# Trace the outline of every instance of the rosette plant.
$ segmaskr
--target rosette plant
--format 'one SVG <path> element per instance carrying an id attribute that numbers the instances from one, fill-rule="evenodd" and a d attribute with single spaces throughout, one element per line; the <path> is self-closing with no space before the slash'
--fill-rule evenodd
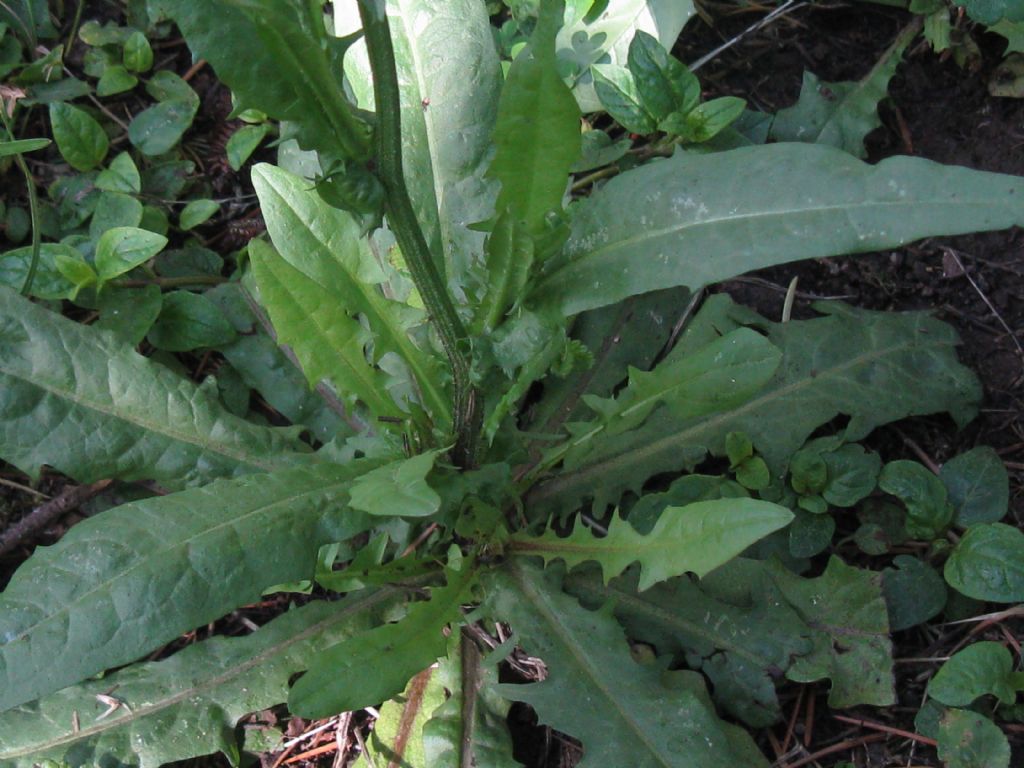
<path id="1" fill-rule="evenodd" d="M 920 238 L 1024 224 L 1021 179 L 899 157 L 872 165 L 825 143 L 757 143 L 734 101 L 701 104 L 695 77 L 665 51 L 694 10 L 690 2 L 542 2 L 528 39 L 505 72 L 483 0 L 361 0 L 324 6 L 316 0 L 159 0 L 197 57 L 208 61 L 244 109 L 260 110 L 282 123 L 281 165 L 257 165 L 252 176 L 270 237 L 253 241 L 218 299 L 243 334 L 274 336 L 337 417 L 325 431 L 296 416 L 283 428 L 228 410 L 212 384 L 194 382 L 102 331 L 0 287 L 0 454 L 31 476 L 46 465 L 81 483 L 110 478 L 161 490 L 91 516 L 23 564 L 0 597 L 0 765 L 151 765 L 219 750 L 239 762 L 243 716 L 284 702 L 298 716 L 319 717 L 387 702 L 367 750 L 430 766 L 515 766 L 505 719 L 510 701 L 528 702 L 542 722 L 580 740 L 584 765 L 729 767 L 769 765 L 745 728 L 776 719 L 775 679 L 831 680 L 833 704 L 889 703 L 892 693 L 886 612 L 876 576 L 833 559 L 818 578 L 801 577 L 767 555 L 795 514 L 781 484 L 793 455 L 824 424 L 845 444 L 905 415 L 947 412 L 963 423 L 978 405 L 979 384 L 956 360 L 954 331 L 924 314 L 890 315 L 823 303 L 814 319 L 774 323 L 718 294 L 697 303 L 700 289 L 756 268 L 802 259 L 880 250 Z M 277 591 L 303 587 L 315 595 L 245 637 L 214 637 L 152 662 L 146 658 L 176 638 Z M 603 107 L 666 136 L 636 154 L 580 118 Z M 499 683 L 496 669 L 515 648 L 544 660 L 546 678 L 527 684 Z M 617 163 L 588 195 L 568 194 L 573 173 Z M 705 460 L 725 455 L 765 481 L 738 482 Z M 493 642 L 496 623 L 512 632 L 508 643 Z"/>

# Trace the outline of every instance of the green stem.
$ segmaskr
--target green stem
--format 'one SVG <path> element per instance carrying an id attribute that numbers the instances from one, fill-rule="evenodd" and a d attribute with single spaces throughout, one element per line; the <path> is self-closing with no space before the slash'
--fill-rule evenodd
<path id="1" fill-rule="evenodd" d="M 27 186 L 31 227 L 32 231 L 31 258 L 28 271 L 20 293 L 24 296 L 29 296 L 38 267 L 41 248 L 41 235 L 39 223 L 39 206 L 34 177 L 21 154 L 14 154 L 14 161 L 25 178 Z M 4 105 L 0 102 L 0 118 L 9 137 L 12 141 L 14 137 Z"/>
<path id="2" fill-rule="evenodd" d="M 415 214 L 408 192 L 402 162 L 400 96 L 389 25 L 383 0 L 360 0 L 359 5 L 371 68 L 375 96 L 377 123 L 378 176 L 385 189 L 385 210 L 399 246 L 422 299 L 437 330 L 451 366 L 454 386 L 454 413 L 455 445 L 451 456 L 457 466 L 468 468 L 474 466 L 482 413 L 478 413 L 477 397 L 470 380 L 470 368 L 462 349 L 468 337 L 466 330 L 456 311 Z"/>

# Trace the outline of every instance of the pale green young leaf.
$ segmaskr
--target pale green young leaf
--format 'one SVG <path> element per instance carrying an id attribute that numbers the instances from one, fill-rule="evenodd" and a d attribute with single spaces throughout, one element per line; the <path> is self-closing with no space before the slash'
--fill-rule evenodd
<path id="1" fill-rule="evenodd" d="M 83 109 L 61 102 L 51 102 L 49 106 L 49 113 L 54 139 L 63 158 L 76 170 L 86 172 L 100 164 L 106 156 L 109 145 L 109 140 L 101 125 Z"/>
<path id="2" fill-rule="evenodd" d="M 100 237 L 96 247 L 95 262 L 97 273 L 101 282 L 105 282 L 126 273 L 157 255 L 168 243 L 167 238 L 151 232 L 133 227 L 116 227 L 105 231 Z"/>
<path id="3" fill-rule="evenodd" d="M 796 104 L 777 113 L 771 127 L 771 136 L 778 141 L 792 141 L 824 144 L 837 147 L 857 157 L 867 157 L 863 139 L 870 131 L 882 125 L 877 111 L 879 103 L 887 96 L 888 85 L 901 60 L 904 51 L 920 30 L 920 21 L 913 21 L 901 32 L 867 75 L 857 82 L 822 83 L 812 72 L 805 71 L 800 97 Z"/>
<path id="4" fill-rule="evenodd" d="M 834 303 L 816 305 L 829 315 L 812 320 L 775 324 L 763 320 L 731 303 L 727 296 L 713 296 L 691 324 L 688 334 L 663 364 L 667 364 L 744 323 L 753 322 L 767 331 L 769 340 L 783 352 L 783 360 L 771 381 L 755 397 L 732 409 L 691 419 L 676 419 L 667 407 L 658 408 L 640 428 L 622 434 L 585 439 L 597 423 L 574 426 L 577 441 L 569 450 L 564 470 L 535 489 L 528 497 L 532 504 L 549 504 L 564 511 L 588 496 L 596 499 L 599 507 L 616 501 L 625 489 L 639 489 L 645 480 L 656 473 L 694 468 L 710 452 L 724 456 L 726 435 L 733 431 L 745 432 L 775 475 L 782 472 L 790 458 L 817 428 L 842 413 L 851 417 L 843 436 L 848 441 L 860 440 L 879 425 L 907 416 L 946 411 L 961 425 L 972 419 L 981 396 L 980 383 L 956 358 L 957 337 L 952 328 L 923 314 L 893 314 L 857 310 Z M 879 388 L 888 394 L 884 399 L 875 396 Z"/>
<path id="5" fill-rule="evenodd" d="M 96 94 L 101 97 L 108 97 L 131 90 L 138 84 L 138 78 L 121 65 L 108 65 L 104 70 L 96 86 Z"/>
<path id="6" fill-rule="evenodd" d="M 309 660 L 309 671 L 292 686 L 289 696 L 289 708 L 293 713 L 306 717 L 327 717 L 341 712 L 357 710 L 389 699 L 401 692 L 412 677 L 430 665 L 445 652 L 446 640 L 443 631 L 448 624 L 458 624 L 462 617 L 460 606 L 468 597 L 468 587 L 474 576 L 473 570 L 467 567 L 461 572 L 447 571 L 448 584 L 431 590 L 429 601 L 413 603 L 405 616 L 397 622 L 381 626 L 331 646 Z"/>
<path id="7" fill-rule="evenodd" d="M 816 637 L 814 651 L 796 660 L 787 672 L 787 678 L 801 683 L 828 678 L 833 681 L 828 700 L 833 708 L 845 708 L 865 704 L 888 706 L 895 702 L 892 651 L 886 606 L 881 589 L 882 574 L 846 566 L 838 557 L 832 556 L 822 576 L 811 579 L 800 578 L 776 562 L 768 566 L 767 573 L 789 603 L 793 605 L 808 624 L 822 632 Z"/>
<path id="8" fill-rule="evenodd" d="M 410 326 L 422 321 L 422 313 L 407 305 L 385 298 L 378 285 L 383 276 L 366 240 L 360 237 L 359 226 L 350 215 L 326 204 L 307 181 L 273 166 L 261 164 L 253 169 L 253 180 L 269 232 L 281 256 L 293 267 L 333 295 L 338 306 L 353 317 L 363 316 L 374 337 L 375 363 L 386 353 L 393 352 L 408 366 L 423 398 L 423 404 L 441 430 L 445 430 L 450 423 L 450 402 L 445 390 L 443 367 L 436 353 L 416 346 L 409 334 Z"/>
<path id="9" fill-rule="evenodd" d="M 503 79 L 486 7 L 476 0 L 387 0 L 386 6 L 394 49 L 401 99 L 401 118 L 404 172 L 412 201 L 432 254 L 444 256 L 443 269 L 456 293 L 463 291 L 467 273 L 483 248 L 484 234 L 469 227 L 492 216 L 497 184 L 484 176 L 493 150 L 491 139 Z M 345 60 L 345 71 L 362 109 L 375 108 L 364 40 L 354 43 Z M 357 0 L 334 2 L 336 34 L 349 34 L 360 30 Z"/>
<path id="10" fill-rule="evenodd" d="M 215 394 L 140 356 L 113 335 L 75 323 L 19 297 L 14 291 L 0 286 L 0 444 L 4 460 L 35 477 L 43 463 L 84 483 L 110 477 L 154 480 L 171 489 L 208 481 L 213 478 L 281 468 L 310 460 L 295 430 L 260 427 L 233 416 L 219 406 Z"/>
<path id="11" fill-rule="evenodd" d="M 425 517 L 437 512 L 442 500 L 425 480 L 440 451 L 430 451 L 410 458 L 396 461 L 366 473 L 354 483 L 351 493 L 351 506 L 375 516 Z"/>
<path id="12" fill-rule="evenodd" d="M 130 72 L 142 73 L 148 71 L 153 65 L 154 54 L 148 40 L 143 32 L 136 30 L 128 35 L 123 44 L 123 64 Z"/>
<path id="13" fill-rule="evenodd" d="M 585 402 L 597 411 L 612 435 L 639 426 L 661 402 L 679 418 L 690 418 L 735 408 L 751 398 L 773 377 L 781 362 L 782 352 L 762 335 L 748 328 L 740 328 L 714 341 L 695 352 L 657 366 L 649 372 L 629 369 L 629 384 L 613 401 L 584 397 Z"/>
<path id="14" fill-rule="evenodd" d="M 636 561 L 641 565 L 638 590 L 642 591 L 663 580 L 689 572 L 702 576 L 736 556 L 753 543 L 790 523 L 794 515 L 787 509 L 772 503 L 750 499 L 721 499 L 697 502 L 681 507 L 666 507 L 649 534 L 638 533 L 629 522 L 617 516 L 612 517 L 606 536 L 596 537 L 579 521 L 571 535 L 563 538 L 550 529 L 540 537 L 517 535 L 509 540 L 508 549 L 517 553 L 540 556 L 547 562 L 561 558 L 570 567 L 592 560 L 601 566 L 606 583 Z"/>
<path id="15" fill-rule="evenodd" d="M 796 658 L 811 652 L 816 631 L 807 625 L 793 607 L 783 600 L 767 579 L 759 579 L 753 584 L 750 604 L 736 605 L 709 594 L 690 578 L 677 578 L 656 585 L 640 594 L 637 588 L 637 575 L 633 570 L 605 585 L 595 569 L 580 569 L 566 577 L 566 589 L 590 608 L 611 602 L 616 616 L 632 639 L 653 645 L 660 654 L 672 654 L 674 658 L 707 675 L 713 686 L 715 701 L 725 710 L 753 727 L 767 727 L 777 722 L 782 715 L 775 689 L 774 677 L 786 671 Z"/>
<path id="16" fill-rule="evenodd" d="M 502 183 L 497 205 L 499 211 L 508 208 L 516 220 L 524 222 L 528 233 L 543 232 L 547 212 L 561 209 L 569 170 L 579 157 L 581 146 L 579 109 L 557 70 L 555 38 L 562 20 L 564 0 L 544 0 L 535 30 L 528 45 L 514 60 L 501 93 L 494 135 L 495 155 L 488 174 Z"/>
<path id="17" fill-rule="evenodd" d="M 345 602 L 317 602 L 285 613 L 249 636 L 234 638 L 220 636 L 188 646 L 166 660 L 134 665 L 99 679 L 73 686 L 0 714 L 0 762 L 11 768 L 35 768 L 41 760 L 64 760 L 79 765 L 133 765 L 142 768 L 156 768 L 169 762 L 229 750 L 235 745 L 234 728 L 246 714 L 286 701 L 289 678 L 305 668 L 309 656 L 329 645 L 369 629 L 379 622 L 379 615 L 399 597 L 395 590 L 382 589 L 349 596 Z M 106 718 L 99 718 L 105 708 L 95 697 L 111 692 L 123 704 Z"/>
<path id="18" fill-rule="evenodd" d="M 411 678 L 403 693 L 384 703 L 374 724 L 373 730 L 366 740 L 366 751 L 361 753 L 353 768 L 375 768 L 379 765 L 440 766 L 436 763 L 428 763 L 424 753 L 423 730 L 433 711 L 444 703 L 445 691 L 441 684 L 435 667 L 429 667 Z"/>
<path id="19" fill-rule="evenodd" d="M 593 66 L 598 63 L 625 66 L 630 45 L 637 31 L 644 31 L 655 37 L 665 49 L 671 49 L 685 24 L 694 14 L 693 0 L 618 0 L 606 4 L 602 13 L 594 14 L 590 13 L 599 2 L 567 2 L 564 25 L 559 32 L 556 43 L 560 67 L 568 67 L 572 73 L 567 80 L 583 113 L 602 110 L 601 103 L 594 91 Z"/>
<path id="20" fill-rule="evenodd" d="M 140 174 L 129 152 L 122 152 L 113 159 L 107 168 L 100 172 L 95 181 L 96 188 L 106 191 L 119 192 L 130 194 L 138 194 L 141 190 L 141 179 Z"/>
<path id="21" fill-rule="evenodd" d="M 589 612 L 561 591 L 559 580 L 521 559 L 513 559 L 486 576 L 484 609 L 489 617 L 510 623 L 518 642 L 526 652 L 544 659 L 549 673 L 544 681 L 528 685 L 502 685 L 495 688 L 500 695 L 532 705 L 541 722 L 582 741 L 584 753 L 580 768 L 611 765 L 644 768 L 764 768 L 768 764 L 745 732 L 718 719 L 700 681 L 696 687 L 689 672 L 664 673 L 659 664 L 641 665 L 633 661 L 624 633 L 609 611 Z"/>
<path id="22" fill-rule="evenodd" d="M 434 679 L 449 692 L 448 700 L 434 710 L 430 719 L 423 727 L 424 765 L 434 768 L 518 768 L 521 764 L 512 757 L 512 744 L 507 723 L 509 703 L 495 692 L 494 687 L 497 683 L 497 665 L 483 658 L 475 642 L 464 632 L 452 634 L 448 642 L 448 655 L 441 659 Z"/>
<path id="23" fill-rule="evenodd" d="M 978 600 L 1011 603 L 1024 601 L 1024 533 L 1018 527 L 999 523 L 973 525 L 969 528 L 954 548 L 944 567 L 944 576 L 949 585 L 961 593 Z"/>
<path id="24" fill-rule="evenodd" d="M 402 418 L 402 412 L 387 394 L 387 376 L 368 362 L 368 346 L 372 340 L 369 333 L 359 321 L 338 304 L 337 294 L 309 278 L 278 255 L 273 248 L 258 240 L 252 240 L 248 248 L 261 298 L 274 327 L 279 343 L 291 346 L 311 388 L 323 380 L 329 381 L 345 402 L 351 404 L 358 400 L 363 403 L 374 417 Z"/>
<path id="25" fill-rule="evenodd" d="M 225 147 L 225 151 L 229 166 L 236 171 L 240 170 L 269 132 L 269 127 L 265 124 L 243 126 L 232 134 Z"/>
<path id="26" fill-rule="evenodd" d="M 1004 228 L 1024 223 L 1024 186 L 1019 177 L 987 173 L 915 158 L 895 157 L 870 167 L 838 149 L 821 145 L 773 144 L 738 149 L 709 155 L 685 153 L 638 168 L 614 178 L 579 207 L 560 262 L 547 272 L 528 301 L 535 306 L 567 315 L 616 302 L 627 296 L 683 284 L 693 289 L 755 269 L 801 259 L 880 250 L 927 236 Z"/>
<path id="27" fill-rule="evenodd" d="M 0 710 L 6 709 L 149 653 L 184 632 L 211 621 L 241 605 L 259 600 L 264 587 L 311 577 L 319 547 L 354 536 L 370 526 L 370 518 L 347 507 L 350 482 L 376 464 L 368 459 L 343 466 L 330 464 L 217 481 L 203 487 L 123 505 L 97 515 L 72 528 L 55 546 L 41 549 L 15 573 L 0 600 Z"/>

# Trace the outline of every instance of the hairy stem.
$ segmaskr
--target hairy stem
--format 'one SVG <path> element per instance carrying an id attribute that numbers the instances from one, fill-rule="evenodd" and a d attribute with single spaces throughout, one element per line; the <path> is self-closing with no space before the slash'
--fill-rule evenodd
<path id="1" fill-rule="evenodd" d="M 455 445 L 451 456 L 456 465 L 467 469 L 474 465 L 480 426 L 477 398 L 470 379 L 468 362 L 462 350 L 467 340 L 466 330 L 454 307 L 435 259 L 430 251 L 409 197 L 402 162 L 400 96 L 391 37 L 383 0 L 360 0 L 359 6 L 371 67 L 378 123 L 376 133 L 378 160 L 377 173 L 385 189 L 385 206 L 387 217 L 414 281 L 440 337 L 451 366 L 454 388 L 454 413 Z"/>

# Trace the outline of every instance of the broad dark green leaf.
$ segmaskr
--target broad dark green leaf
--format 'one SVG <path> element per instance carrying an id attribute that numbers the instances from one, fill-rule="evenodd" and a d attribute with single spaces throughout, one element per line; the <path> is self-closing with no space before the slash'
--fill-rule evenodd
<path id="1" fill-rule="evenodd" d="M 203 294 L 183 290 L 170 292 L 164 296 L 160 313 L 146 337 L 156 349 L 179 352 L 206 347 L 214 347 L 232 342 L 236 337 L 236 332 L 220 308 Z"/>
<path id="2" fill-rule="evenodd" d="M 350 215 L 326 204 L 306 181 L 273 166 L 261 164 L 253 168 L 253 180 L 269 232 L 280 255 L 292 266 L 322 288 L 331 292 L 337 305 L 352 317 L 365 319 L 374 339 L 374 362 L 378 362 L 387 353 L 393 353 L 408 366 L 422 395 L 424 406 L 443 431 L 450 422 L 450 402 L 445 390 L 441 360 L 432 350 L 423 350 L 415 344 L 409 334 L 410 327 L 423 320 L 422 312 L 404 304 L 385 298 L 378 285 L 384 276 L 358 226 Z"/>
<path id="3" fill-rule="evenodd" d="M 959 707 L 969 707 L 976 699 L 988 694 L 995 696 L 1003 705 L 1013 704 L 1017 696 L 1017 687 L 1013 676 L 1014 664 L 1010 651 L 1002 644 L 990 641 L 974 642 L 955 654 L 945 662 L 928 684 L 927 692 L 929 696 L 948 706 Z"/>
<path id="4" fill-rule="evenodd" d="M 96 92 L 98 96 L 103 97 L 111 96 L 131 90 L 138 84 L 138 78 L 121 65 L 106 66 L 96 86 Z"/>
<path id="5" fill-rule="evenodd" d="M 61 102 L 54 102 L 49 105 L 49 113 L 54 139 L 63 158 L 77 171 L 89 171 L 101 163 L 106 156 L 109 145 L 109 140 L 101 125 L 85 111 L 77 107 Z"/>
<path id="6" fill-rule="evenodd" d="M 401 692 L 412 677 L 430 665 L 445 652 L 446 640 L 443 630 L 448 624 L 457 625 L 462 617 L 459 605 L 468 598 L 467 588 L 474 574 L 467 564 L 462 572 L 447 571 L 448 584 L 431 590 L 430 600 L 413 604 L 401 620 L 352 637 L 328 648 L 309 660 L 309 671 L 292 686 L 289 696 L 289 707 L 293 713 L 308 717 L 324 717 L 377 704 Z"/>
<path id="7" fill-rule="evenodd" d="M 155 480 L 172 489 L 218 477 L 275 469 L 310 460 L 295 430 L 261 428 L 223 412 L 210 389 L 199 387 L 135 353 L 113 335 L 69 321 L 0 286 L 0 443 L 4 459 L 35 477 L 44 463 L 84 483 L 110 477 Z"/>
<path id="8" fill-rule="evenodd" d="M 674 112 L 689 113 L 700 101 L 700 84 L 696 77 L 654 37 L 639 29 L 630 44 L 627 57 L 628 68 L 634 79 L 639 97 L 647 112 L 653 117 L 656 124 Z"/>
<path id="9" fill-rule="evenodd" d="M 993 448 L 981 446 L 955 457 L 942 466 L 939 476 L 945 486 L 955 511 L 955 524 L 966 527 L 979 523 L 990 523 L 1000 521 L 1007 513 L 1009 501 L 1009 479 L 1005 465 Z"/>
<path id="10" fill-rule="evenodd" d="M 880 473 L 878 483 L 880 490 L 895 496 L 907 507 L 906 530 L 911 537 L 923 539 L 934 539 L 942 533 L 952 520 L 954 510 L 948 500 L 945 487 L 940 479 L 920 463 L 913 461 L 901 460 L 887 463 Z"/>
<path id="11" fill-rule="evenodd" d="M 869 495 L 874 491 L 882 465 L 881 458 L 877 453 L 865 450 L 862 446 L 855 444 L 847 444 L 833 451 L 823 453 L 822 458 L 826 465 L 827 482 L 822 491 L 822 496 L 830 505 L 847 508 L 851 507 Z"/>
<path id="12" fill-rule="evenodd" d="M 118 192 L 102 191 L 96 203 L 96 207 L 89 225 L 89 235 L 92 240 L 97 241 L 110 229 L 126 227 L 131 228 L 138 228 L 141 223 L 144 212 L 143 204 L 134 196 Z"/>
<path id="13" fill-rule="evenodd" d="M 1024 533 L 1019 528 L 1001 523 L 972 525 L 955 547 L 944 567 L 944 577 L 951 586 L 961 593 L 975 599 L 1009 603 L 1024 601 Z"/>
<path id="14" fill-rule="evenodd" d="M 932 566 L 914 556 L 900 555 L 892 560 L 896 567 L 884 570 L 882 586 L 889 614 L 890 629 L 895 632 L 919 625 L 938 615 L 947 603 L 947 588 L 941 576 Z"/>
<path id="15" fill-rule="evenodd" d="M 715 701 L 724 709 L 753 727 L 766 727 L 780 720 L 781 710 L 776 696 L 774 679 L 785 672 L 795 659 L 812 652 L 814 632 L 766 579 L 757 579 L 749 605 L 734 605 L 711 596 L 688 578 L 678 578 L 656 585 L 641 594 L 637 592 L 635 573 L 629 573 L 604 586 L 595 570 L 581 571 L 566 576 L 566 590 L 594 608 L 611 601 L 616 616 L 632 639 L 653 645 L 660 654 L 673 654 L 678 660 L 707 675 L 713 686 Z"/>
<path id="16" fill-rule="evenodd" d="M 315 149 L 345 156 L 354 156 L 369 148 L 369 131 L 347 103 L 342 84 L 341 59 L 347 44 L 328 36 L 321 9 L 309 3 L 268 0 L 209 0 L 199 3 L 188 0 L 161 0 L 162 9 L 175 21 L 195 55 L 209 61 L 220 79 L 229 86 L 242 108 L 255 108 L 278 120 L 294 122 L 297 132 L 297 138 L 304 149 Z"/>
<path id="17" fill-rule="evenodd" d="M 131 143 L 144 154 L 152 156 L 161 155 L 170 151 L 178 142 L 191 125 L 199 106 L 198 96 L 191 99 L 170 99 L 151 106 L 136 115 L 130 124 L 128 133 Z"/>
<path id="18" fill-rule="evenodd" d="M 211 621 L 238 606 L 258 600 L 267 586 L 311 577 L 319 546 L 351 537 L 369 527 L 371 519 L 347 507 L 350 482 L 375 464 L 368 459 L 343 466 L 330 464 L 220 481 L 179 493 L 123 505 L 94 516 L 70 530 L 55 546 L 42 549 L 14 574 L 0 602 L 0 711 L 20 704 L 150 652 L 188 630 Z"/>
<path id="19" fill-rule="evenodd" d="M 629 522 L 615 515 L 608 526 L 607 535 L 597 538 L 579 521 L 571 535 L 563 538 L 551 529 L 540 537 L 514 536 L 508 544 L 509 551 L 542 557 L 546 563 L 556 559 L 563 559 L 569 567 L 590 561 L 600 564 L 606 582 L 622 573 L 631 563 L 639 562 L 641 571 L 638 588 L 642 591 L 661 581 L 689 572 L 702 576 L 723 564 L 763 537 L 788 525 L 794 516 L 788 509 L 768 502 L 750 499 L 721 499 L 697 502 L 685 506 L 665 508 L 651 531 L 646 534 L 638 533 Z"/>
<path id="20" fill-rule="evenodd" d="M 487 576 L 485 609 L 489 617 L 510 623 L 521 647 L 528 653 L 544 659 L 549 674 L 544 681 L 528 685 L 501 685 L 497 690 L 504 698 L 528 702 L 536 711 L 541 722 L 581 740 L 585 752 L 579 768 L 614 765 L 641 768 L 735 768 L 739 766 L 758 768 L 768 765 L 744 730 L 718 720 L 701 681 L 684 672 L 664 673 L 658 665 L 640 665 L 632 659 L 624 633 L 608 610 L 588 611 L 561 591 L 559 581 L 535 566 L 514 558 Z"/>
<path id="21" fill-rule="evenodd" d="M 861 311 L 837 304 L 817 305 L 828 317 L 773 325 L 737 307 L 725 296 L 711 297 L 667 362 L 701 347 L 707 340 L 735 329 L 740 323 L 755 323 L 784 354 L 775 376 L 755 397 L 732 409 L 692 419 L 676 419 L 667 407 L 656 409 L 644 425 L 630 432 L 584 442 L 588 425 L 573 426 L 578 442 L 570 447 L 564 469 L 529 494 L 530 502 L 548 504 L 565 512 L 587 497 L 595 498 L 599 506 L 616 501 L 625 489 L 638 489 L 648 477 L 660 472 L 694 468 L 710 452 L 724 456 L 726 435 L 733 431 L 746 432 L 774 474 L 782 474 L 790 457 L 818 427 L 842 413 L 850 417 L 843 439 L 860 440 L 878 425 L 910 415 L 948 410 L 961 425 L 972 417 L 981 394 L 977 380 L 956 358 L 957 335 L 951 328 L 923 314 L 892 314 Z"/>
<path id="22" fill-rule="evenodd" d="M 496 184 L 484 175 L 492 157 L 491 137 L 503 78 L 485 5 L 475 0 L 387 0 L 386 6 L 394 49 L 401 96 L 404 171 L 417 215 L 433 254 L 444 254 L 443 268 L 457 294 L 463 290 L 467 272 L 476 261 L 483 247 L 484 234 L 469 227 L 493 216 Z M 373 109 L 374 103 L 364 41 L 355 43 L 345 59 L 345 71 L 362 108 Z M 356 0 L 334 3 L 336 30 L 341 35 L 360 29 Z"/>
<path id="23" fill-rule="evenodd" d="M 435 678 L 450 693 L 447 701 L 435 710 L 423 729 L 424 765 L 433 768 L 516 768 L 521 764 L 512 758 L 512 744 L 507 723 L 509 703 L 493 691 L 497 681 L 497 665 L 482 658 L 475 642 L 464 633 L 454 633 L 449 640 L 447 657 L 441 659 Z"/>
<path id="24" fill-rule="evenodd" d="M 594 89 L 602 107 L 617 122 L 629 132 L 644 135 L 652 133 L 656 130 L 658 123 L 642 103 L 635 80 L 627 69 L 611 65 L 600 65 L 593 68 Z"/>
<path id="25" fill-rule="evenodd" d="M 634 294 L 679 285 L 698 288 L 751 270 L 795 260 L 888 248 L 926 236 L 1003 228 L 1024 223 L 1024 183 L 1019 178 L 936 164 L 919 158 L 895 157 L 870 167 L 838 149 L 818 145 L 774 144 L 742 148 L 710 155 L 685 153 L 638 168 L 611 180 L 578 208 L 563 255 L 540 281 L 530 301 L 538 307 L 568 315 L 612 303 Z"/>
<path id="26" fill-rule="evenodd" d="M 162 292 L 157 285 L 148 285 L 140 288 L 122 288 L 107 286 L 97 297 L 98 310 L 101 314 L 96 326 L 112 333 L 120 338 L 127 344 L 134 347 L 143 340 L 159 314 L 162 304 Z"/>
<path id="27" fill-rule="evenodd" d="M 785 598 L 796 608 L 807 623 L 824 633 L 816 638 L 813 652 L 796 660 L 787 672 L 787 678 L 800 682 L 809 682 L 828 677 L 832 682 L 828 704 L 836 709 L 865 704 L 887 706 L 895 703 L 892 652 L 886 608 L 881 589 L 881 574 L 850 567 L 833 555 L 822 577 L 803 580 L 777 563 L 768 568 L 768 573 Z"/>
<path id="28" fill-rule="evenodd" d="M 535 30 L 528 45 L 513 62 L 502 90 L 494 133 L 495 155 L 488 173 L 502 184 L 496 209 L 503 211 L 507 206 L 517 221 L 522 221 L 531 234 L 543 231 L 547 212 L 561 210 L 569 170 L 581 154 L 580 112 L 569 89 L 563 82 L 557 68 L 555 39 L 563 17 L 564 0 L 544 0 Z"/>
<path id="29" fill-rule="evenodd" d="M 306 276 L 264 243 L 254 240 L 248 247 L 261 299 L 274 327 L 279 343 L 290 346 L 301 365 L 310 387 L 325 379 L 330 382 L 345 403 L 362 402 L 374 417 L 403 418 L 403 412 L 390 397 L 387 389 L 388 379 L 384 372 L 370 364 L 368 350 L 372 337 L 359 320 L 338 303 L 338 293 Z"/>
<path id="30" fill-rule="evenodd" d="M 740 328 L 687 355 L 663 362 L 648 372 L 629 369 L 629 383 L 613 401 L 584 397 L 585 402 L 598 413 L 609 434 L 616 434 L 638 426 L 662 403 L 680 419 L 727 411 L 741 405 L 755 395 L 774 376 L 782 358 L 782 352 L 762 335 L 748 328 Z"/>
<path id="31" fill-rule="evenodd" d="M 74 686 L 13 709 L 0 716 L 0 761 L 11 768 L 35 768 L 42 759 L 65 760 L 74 765 L 132 765 L 141 768 L 156 768 L 172 761 L 223 751 L 230 752 L 235 745 L 235 726 L 245 715 L 286 701 L 289 678 L 306 667 L 309 656 L 329 645 L 369 629 L 379 622 L 379 614 L 396 600 L 394 590 L 377 590 L 349 596 L 344 602 L 319 602 L 289 611 L 251 635 L 239 638 L 217 637 L 190 646 L 164 661 L 135 665 L 99 679 Z M 123 705 L 106 718 L 98 719 L 105 707 L 98 702 L 95 695 L 111 692 Z"/>
<path id="32" fill-rule="evenodd" d="M 939 756 L 948 768 L 1010 768 L 1011 752 L 1007 737 L 993 722 L 983 715 L 970 711 L 959 709 L 948 709 L 941 717 L 937 736 Z"/>
<path id="33" fill-rule="evenodd" d="M 561 68 L 569 68 L 571 75 L 566 79 L 583 113 L 601 110 L 601 103 L 594 92 L 592 66 L 598 62 L 625 66 L 631 41 L 638 30 L 651 34 L 668 50 L 674 45 L 684 25 L 694 13 L 693 0 L 617 0 L 611 3 L 567 2 L 564 25 L 558 34 L 556 47 Z"/>
<path id="34" fill-rule="evenodd" d="M 611 311 L 597 310 L 580 314 L 574 321 L 571 336 L 585 345 L 595 358 L 591 366 L 564 379 L 551 375 L 545 379 L 541 399 L 528 414 L 535 429 L 545 433 L 555 433 L 563 422 L 579 418 L 588 411 L 581 399 L 584 394 L 604 398 L 610 397 L 626 378 L 625 373 L 630 366 L 645 370 L 649 368 L 670 337 L 677 321 L 686 310 L 690 295 L 683 288 L 656 292 L 628 300 Z"/>
<path id="35" fill-rule="evenodd" d="M 900 62 L 904 51 L 920 30 L 920 21 L 915 21 L 908 26 L 882 55 L 870 72 L 858 82 L 823 83 L 813 73 L 805 71 L 799 100 L 794 106 L 778 111 L 771 128 L 771 136 L 778 141 L 793 141 L 824 144 L 837 147 L 859 158 L 867 157 L 863 139 L 869 132 L 882 124 L 877 112 L 879 102 L 887 96 L 888 85 Z"/>

